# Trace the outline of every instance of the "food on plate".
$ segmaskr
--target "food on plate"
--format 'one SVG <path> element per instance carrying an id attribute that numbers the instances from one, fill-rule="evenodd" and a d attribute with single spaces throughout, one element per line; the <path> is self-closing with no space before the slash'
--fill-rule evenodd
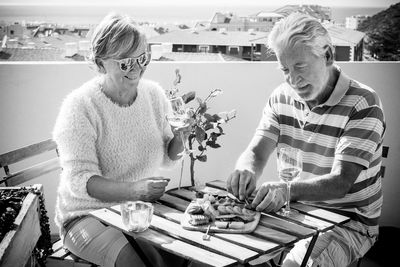
<path id="1" fill-rule="evenodd" d="M 229 194 L 215 195 L 207 193 L 200 194 L 196 194 L 196 199 L 192 201 L 186 211 L 186 213 L 190 215 L 189 222 L 192 226 L 202 226 L 206 224 L 212 224 L 219 229 L 240 229 L 244 228 L 245 224 L 254 220 L 256 213 L 254 210 L 249 209 L 249 206 L 244 203 L 230 197 Z"/>
<path id="2" fill-rule="evenodd" d="M 190 218 L 189 223 L 193 225 L 201 225 L 208 224 L 210 219 L 210 217 L 206 215 L 202 214 L 198 215 L 190 215 Z"/>
<path id="3" fill-rule="evenodd" d="M 216 221 L 215 224 L 217 228 L 222 229 L 240 229 L 244 227 L 244 222 L 232 221 L 233 222 L 225 221 Z"/>

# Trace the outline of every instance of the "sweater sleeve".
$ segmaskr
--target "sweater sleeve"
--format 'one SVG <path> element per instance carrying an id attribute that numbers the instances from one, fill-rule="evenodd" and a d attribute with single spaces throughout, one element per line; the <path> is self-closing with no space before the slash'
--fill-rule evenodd
<path id="1" fill-rule="evenodd" d="M 94 199 L 87 193 L 87 181 L 94 175 L 101 175 L 95 146 L 96 138 L 95 124 L 91 122 L 89 109 L 83 98 L 75 95 L 71 95 L 66 98 L 61 107 L 53 132 L 53 140 L 57 143 L 62 171 L 62 178 L 64 183 L 71 194 L 75 197 L 82 199 Z"/>

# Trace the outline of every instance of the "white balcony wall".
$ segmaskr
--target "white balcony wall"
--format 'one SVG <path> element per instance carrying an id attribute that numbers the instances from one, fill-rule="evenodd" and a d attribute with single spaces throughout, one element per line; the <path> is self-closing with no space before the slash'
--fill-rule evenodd
<path id="1" fill-rule="evenodd" d="M 158 81 L 165 88 L 171 87 L 175 76 L 175 69 L 179 67 L 182 77 L 182 82 L 179 86 L 182 93 L 193 90 L 203 99 L 211 89 L 220 88 L 225 92 L 210 103 L 210 113 L 237 109 L 237 118 L 223 127 L 226 134 L 219 139 L 222 148 L 208 150 L 208 159 L 207 163 L 196 162 L 195 176 L 202 182 L 217 179 L 226 179 L 232 170 L 237 158 L 247 145 L 254 132 L 269 94 L 282 81 L 282 75 L 274 62 L 244 63 L 199 63 L 155 62 L 149 65 L 144 77 Z M 0 154 L 51 137 L 51 131 L 63 97 L 95 74 L 85 63 L 58 63 L 0 63 Z M 389 156 L 384 162 L 386 173 L 383 181 L 384 203 L 380 224 L 400 226 L 400 214 L 396 208 L 400 193 L 400 182 L 397 178 L 400 172 L 398 161 L 400 157 L 400 127 L 399 123 L 400 103 L 400 63 L 339 63 L 347 74 L 372 87 L 379 93 L 385 107 L 387 126 L 385 145 L 390 147 Z M 53 222 L 56 191 L 58 183 L 58 173 L 54 172 L 29 182 L 28 184 L 39 183 L 44 185 L 46 203 L 51 223 L 51 229 L 54 234 L 57 230 Z M 271 159 L 267 165 L 262 178 L 263 181 L 276 179 L 275 159 Z M 159 173 L 171 178 L 170 188 L 178 186 L 180 165 L 171 170 Z M 186 160 L 183 185 L 189 185 L 188 163 Z"/>

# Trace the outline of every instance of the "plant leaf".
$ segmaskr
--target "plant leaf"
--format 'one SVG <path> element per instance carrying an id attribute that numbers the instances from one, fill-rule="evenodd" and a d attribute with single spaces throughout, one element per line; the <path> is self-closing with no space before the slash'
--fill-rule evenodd
<path id="1" fill-rule="evenodd" d="M 195 100 L 195 95 L 196 95 L 195 91 L 191 91 L 187 93 L 183 95 L 182 94 L 182 98 L 185 104 L 186 104 L 193 100 L 194 98 Z"/>
<path id="2" fill-rule="evenodd" d="M 206 134 L 205 130 L 202 128 L 198 126 L 195 128 L 195 132 L 196 140 L 200 143 L 201 143 L 205 140 Z"/>
<path id="3" fill-rule="evenodd" d="M 203 115 L 207 121 L 212 122 L 214 122 L 214 120 L 213 116 L 208 113 L 204 113 Z"/>
<path id="4" fill-rule="evenodd" d="M 222 146 L 216 143 L 215 144 L 215 140 L 212 141 L 207 141 L 206 144 L 207 145 L 215 149 L 220 147 Z"/>
<path id="5" fill-rule="evenodd" d="M 206 162 L 207 160 L 207 155 L 203 155 L 199 156 L 196 156 L 196 160 L 197 159 L 202 162 Z"/>
<path id="6" fill-rule="evenodd" d="M 199 114 L 204 114 L 207 110 L 207 106 L 206 102 L 202 102 L 199 106 L 200 106 L 198 113 L 199 111 Z"/>

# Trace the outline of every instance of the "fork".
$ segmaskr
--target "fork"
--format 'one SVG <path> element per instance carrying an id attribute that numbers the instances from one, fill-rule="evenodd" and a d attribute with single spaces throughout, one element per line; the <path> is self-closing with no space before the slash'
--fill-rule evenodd
<path id="1" fill-rule="evenodd" d="M 202 237 L 203 240 L 210 240 L 211 235 L 210 237 L 209 233 L 208 235 L 211 225 L 210 223 L 207 228 L 207 231 L 206 232 Z"/>

